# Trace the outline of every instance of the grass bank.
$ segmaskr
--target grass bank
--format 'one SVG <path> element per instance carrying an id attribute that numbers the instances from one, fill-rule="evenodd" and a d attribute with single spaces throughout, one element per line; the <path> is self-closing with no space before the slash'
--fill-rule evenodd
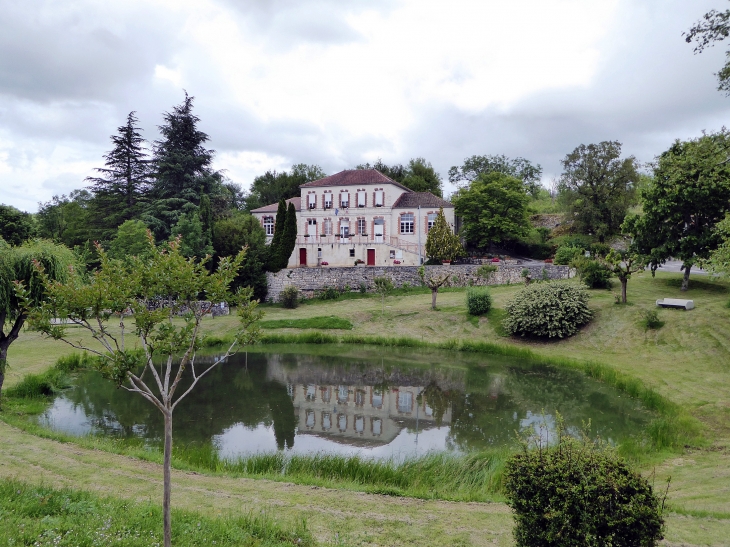
<path id="1" fill-rule="evenodd" d="M 259 326 L 263 329 L 278 329 L 285 328 L 308 329 L 324 329 L 351 330 L 354 326 L 349 320 L 333 316 L 317 316 L 315 317 L 300 319 L 290 319 L 264 320 L 260 321 Z"/>
<path id="2" fill-rule="evenodd" d="M 3 479 L 0 483 L 0 545 L 60 546 L 103 545 L 118 544 L 127 547 L 145 547 L 162 544 L 161 530 L 162 512 L 157 503 L 136 503 L 108 497 L 101 497 L 79 490 L 32 485 L 15 480 Z M 266 513 L 251 513 L 247 515 L 212 518 L 191 512 L 172 509 L 172 534 L 175 545 L 180 547 L 205 545 L 255 547 L 313 546 L 315 542 L 303 521 L 295 527 L 285 528 Z"/>

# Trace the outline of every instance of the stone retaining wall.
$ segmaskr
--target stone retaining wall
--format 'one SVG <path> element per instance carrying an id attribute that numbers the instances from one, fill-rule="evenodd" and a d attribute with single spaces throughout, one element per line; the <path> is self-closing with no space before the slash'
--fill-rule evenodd
<path id="1" fill-rule="evenodd" d="M 275 273 L 267 273 L 268 291 L 268 301 L 278 301 L 280 292 L 289 284 L 298 287 L 305 297 L 311 298 L 324 288 L 331 287 L 343 290 L 348 286 L 352 291 L 359 290 L 363 283 L 369 293 L 374 291 L 373 278 L 385 276 L 390 277 L 395 287 L 402 287 L 406 282 L 413 286 L 422 286 L 417 266 L 393 266 L 389 267 L 365 266 L 355 267 L 331 267 L 285 269 Z M 463 287 L 468 286 L 512 284 L 523 283 L 522 272 L 525 268 L 530 270 L 532 279 L 566 279 L 571 276 L 569 266 L 546 265 L 520 266 L 501 265 L 486 280 L 476 275 L 480 265 L 426 266 L 428 271 L 438 275 L 448 271 L 452 274 L 451 286 Z"/>

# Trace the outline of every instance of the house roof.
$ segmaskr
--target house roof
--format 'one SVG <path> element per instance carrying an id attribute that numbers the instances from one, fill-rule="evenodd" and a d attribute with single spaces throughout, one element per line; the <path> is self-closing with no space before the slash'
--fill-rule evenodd
<path id="1" fill-rule="evenodd" d="M 401 195 L 392 206 L 394 208 L 412 208 L 420 206 L 430 208 L 454 208 L 453 204 L 429 192 L 409 192 Z"/>
<path id="2" fill-rule="evenodd" d="M 330 176 L 301 185 L 300 188 L 307 188 L 337 186 L 351 186 L 373 185 L 392 184 L 408 192 L 411 190 L 381 173 L 380 171 L 373 169 L 355 169 L 353 170 L 345 170 Z"/>
<path id="3" fill-rule="evenodd" d="M 278 209 L 278 202 L 273 204 L 268 205 L 252 210 L 251 209 L 251 213 L 266 213 L 271 212 L 276 213 Z M 289 203 L 293 203 L 296 210 L 300 210 L 301 201 L 301 197 L 294 197 L 286 200 L 287 207 Z"/>

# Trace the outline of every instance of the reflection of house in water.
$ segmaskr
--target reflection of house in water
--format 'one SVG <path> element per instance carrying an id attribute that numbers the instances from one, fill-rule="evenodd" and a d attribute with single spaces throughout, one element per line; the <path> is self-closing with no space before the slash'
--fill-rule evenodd
<path id="1" fill-rule="evenodd" d="M 286 384 L 293 403 L 298 423 L 298 434 L 311 434 L 328 438 L 333 441 L 356 445 L 387 444 L 397 437 L 402 429 L 409 428 L 422 430 L 451 423 L 451 406 L 445 409 L 438 424 L 435 413 L 423 391 L 425 385 L 413 385 L 416 378 L 401 376 L 407 385 L 390 385 L 382 387 L 360 371 L 344 371 L 336 369 L 310 368 L 305 365 L 294 369 L 282 367 L 270 359 L 267 377 Z"/>

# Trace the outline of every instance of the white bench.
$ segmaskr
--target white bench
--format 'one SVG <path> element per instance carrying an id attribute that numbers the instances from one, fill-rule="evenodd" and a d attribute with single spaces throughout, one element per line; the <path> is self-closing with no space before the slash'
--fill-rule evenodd
<path id="1" fill-rule="evenodd" d="M 660 307 L 669 308 L 681 308 L 686 310 L 690 310 L 694 308 L 694 304 L 693 300 L 673 299 L 666 298 L 662 299 L 656 300 L 656 305 Z"/>

